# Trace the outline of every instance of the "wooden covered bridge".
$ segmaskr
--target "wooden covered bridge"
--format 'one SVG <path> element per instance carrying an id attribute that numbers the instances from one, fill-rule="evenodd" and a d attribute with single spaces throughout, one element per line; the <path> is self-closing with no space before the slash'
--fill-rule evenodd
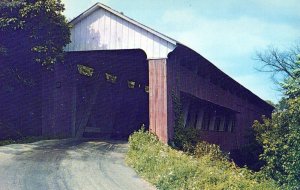
<path id="1" fill-rule="evenodd" d="M 173 97 L 179 97 L 183 107 L 184 122 L 186 127 L 194 127 L 202 130 L 201 136 L 209 142 L 218 144 L 226 150 L 236 148 L 245 143 L 245 135 L 255 119 L 260 119 L 262 114 L 269 116 L 274 108 L 224 73 L 201 55 L 177 41 L 135 21 L 103 4 L 98 3 L 71 21 L 71 43 L 66 46 L 66 57 L 64 63 L 56 65 L 55 73 L 43 74 L 42 97 L 42 125 L 41 134 L 48 136 L 73 137 L 100 135 L 114 137 L 125 137 L 143 125 L 147 127 L 165 143 L 172 139 L 174 134 L 174 119 Z"/>

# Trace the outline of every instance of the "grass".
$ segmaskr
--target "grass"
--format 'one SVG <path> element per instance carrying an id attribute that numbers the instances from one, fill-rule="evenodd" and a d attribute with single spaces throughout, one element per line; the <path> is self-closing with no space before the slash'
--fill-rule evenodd
<path id="1" fill-rule="evenodd" d="M 259 173 L 254 173 L 244 168 L 239 168 L 233 163 L 227 160 L 226 156 L 222 157 L 218 150 L 212 150 L 204 154 L 202 150 L 207 150 L 207 143 L 200 143 L 193 156 L 174 149 L 160 142 L 153 134 L 141 130 L 134 133 L 129 139 L 129 150 L 126 156 L 126 160 L 127 164 L 134 168 L 141 176 L 161 190 L 199 190 L 203 189 L 216 190 L 233 190 L 237 189 L 254 190 L 274 190 L 278 189 L 274 182 L 265 178 L 263 174 Z M 211 149 L 217 149 L 213 146 L 210 146 Z M 213 153 L 217 151 L 217 155 Z"/>
<path id="2" fill-rule="evenodd" d="M 0 142 L 0 146 L 3 146 L 11 144 L 20 144 L 31 143 L 36 142 L 42 140 L 46 140 L 46 138 L 42 137 L 26 137 L 16 140 L 11 139 L 5 140 L 1 140 Z"/>

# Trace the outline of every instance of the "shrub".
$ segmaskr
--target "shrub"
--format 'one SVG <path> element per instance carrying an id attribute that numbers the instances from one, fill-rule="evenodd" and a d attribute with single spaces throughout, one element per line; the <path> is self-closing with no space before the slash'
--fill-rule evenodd
<path id="1" fill-rule="evenodd" d="M 272 178 L 285 189 L 299 189 L 300 185 L 300 135 L 300 97 L 299 102 L 293 105 L 294 106 L 298 105 L 297 109 L 290 108 L 281 112 L 274 113 L 272 119 L 264 119 L 263 123 L 255 122 L 254 127 L 258 132 L 257 140 L 263 145 L 264 150 L 260 158 L 266 162 L 264 170 L 268 176 Z"/>
<path id="2" fill-rule="evenodd" d="M 194 156 L 197 158 L 205 156 L 209 156 L 212 160 L 228 160 L 228 155 L 222 152 L 219 146 L 214 144 L 208 144 L 210 143 L 203 141 L 199 141 L 201 142 L 198 142 L 195 148 L 194 152 Z"/>
<path id="3" fill-rule="evenodd" d="M 291 77 L 285 79 L 281 85 L 284 91 L 286 97 L 279 103 L 281 104 L 273 114 L 271 119 L 263 118 L 262 124 L 256 121 L 253 126 L 257 134 L 257 139 L 263 147 L 263 152 L 260 158 L 266 162 L 264 169 L 267 175 L 271 177 L 285 189 L 300 189 L 300 114 L 300 62 L 295 63 L 298 68 L 293 70 Z"/>
<path id="4" fill-rule="evenodd" d="M 174 129 L 174 144 L 176 149 L 183 150 L 183 151 L 193 153 L 195 149 L 195 147 L 200 140 L 199 134 L 199 130 L 196 129 L 191 127 L 187 127 L 175 126 Z"/>
<path id="5" fill-rule="evenodd" d="M 199 143 L 197 144 L 194 152 L 196 156 L 192 156 L 180 151 L 174 149 L 160 142 L 154 134 L 140 130 L 129 137 L 129 149 L 126 158 L 126 162 L 131 166 L 143 177 L 153 184 L 159 189 L 166 190 L 185 190 L 212 189 L 216 190 L 227 189 L 245 189 L 266 190 L 270 189 L 275 190 L 277 188 L 273 181 L 267 179 L 260 173 L 255 174 L 244 168 L 242 169 L 237 167 L 234 163 L 227 161 L 227 157 L 222 154 L 218 146 L 209 144 L 205 142 Z"/>
<path id="6" fill-rule="evenodd" d="M 260 160 L 259 156 L 263 153 L 263 148 L 261 144 L 256 140 L 256 136 L 257 134 L 252 127 L 247 131 L 248 133 L 245 138 L 246 138 L 248 143 L 237 149 L 230 150 L 230 159 L 232 159 L 238 166 L 242 167 L 246 166 L 247 168 L 252 170 L 255 171 L 260 171 L 262 167 L 266 164 L 264 160 Z"/>

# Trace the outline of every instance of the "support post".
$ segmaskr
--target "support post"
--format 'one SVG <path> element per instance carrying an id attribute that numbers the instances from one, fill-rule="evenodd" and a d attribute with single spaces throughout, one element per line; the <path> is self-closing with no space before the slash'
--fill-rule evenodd
<path id="1" fill-rule="evenodd" d="M 157 135 L 160 140 L 164 143 L 168 143 L 169 138 L 168 133 L 168 96 L 171 96 L 171 94 L 168 94 L 167 81 L 167 59 L 154 59 L 148 61 L 149 69 L 149 120 L 150 124 L 149 131 Z"/>

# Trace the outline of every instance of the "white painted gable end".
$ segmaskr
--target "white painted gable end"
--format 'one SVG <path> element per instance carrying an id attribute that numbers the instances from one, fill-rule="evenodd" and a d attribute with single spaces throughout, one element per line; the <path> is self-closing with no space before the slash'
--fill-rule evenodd
<path id="1" fill-rule="evenodd" d="M 100 5 L 96 4 L 94 8 L 88 15 L 77 18 L 72 21 L 73 26 L 71 30 L 71 43 L 64 49 L 67 51 L 79 51 L 102 50 L 134 49 L 142 49 L 147 55 L 147 59 L 153 59 L 166 58 L 169 53 L 174 50 L 176 46 L 176 42 L 168 39 L 168 37 L 156 35 L 160 33 L 151 32 L 152 29 L 148 28 L 143 25 L 138 25 L 133 22 L 136 22 L 123 15 L 118 16 L 118 15 L 105 9 Z"/>

